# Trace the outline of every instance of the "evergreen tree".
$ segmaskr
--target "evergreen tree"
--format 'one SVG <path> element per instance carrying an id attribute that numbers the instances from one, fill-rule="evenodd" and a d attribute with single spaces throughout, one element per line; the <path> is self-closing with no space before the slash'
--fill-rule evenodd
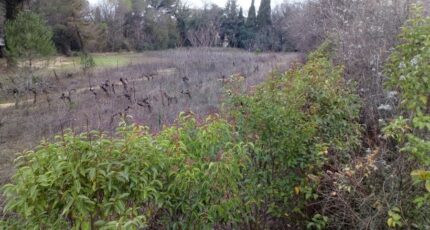
<path id="1" fill-rule="evenodd" d="M 14 60 L 21 58 L 28 62 L 30 69 L 31 69 L 33 60 L 37 58 L 49 56 L 55 52 L 52 40 L 52 32 L 42 21 L 38 15 L 30 12 L 22 12 L 18 14 L 14 20 L 9 20 L 6 24 L 5 30 L 7 35 L 7 55 Z"/>
<path id="2" fill-rule="evenodd" d="M 274 44 L 274 36 L 275 38 L 274 31 L 272 26 L 271 11 L 271 7 L 270 0 L 262 0 L 259 9 L 257 17 L 257 33 L 255 34 L 254 45 L 253 43 L 254 48 L 256 48 L 260 50 L 273 50 Z"/>
<path id="3" fill-rule="evenodd" d="M 254 2 L 256 1 L 252 0 L 252 2 L 248 12 L 248 17 L 246 23 L 247 27 L 250 28 L 255 28 L 256 26 L 256 12 Z"/>
<path id="4" fill-rule="evenodd" d="M 0 37 L 1 39 L 4 35 L 6 40 L 9 38 L 3 34 L 5 33 L 3 30 L 5 21 L 12 20 L 14 19 L 23 7 L 23 3 L 27 1 L 28 0 L 1 0 L 0 3 L 0 14 L 1 12 L 0 19 Z M 10 65 L 14 65 L 13 61 L 9 57 L 8 59 L 8 64 Z M 2 57 L 4 53 L 0 52 L 0 57 Z M 6 42 L 6 50 L 8 45 L 7 40 Z"/>
<path id="5" fill-rule="evenodd" d="M 262 0 L 260 4 L 260 5 L 257 18 L 257 24 L 260 29 L 270 25 L 272 24 L 271 17 L 271 1 L 269 0 Z"/>
<path id="6" fill-rule="evenodd" d="M 245 23 L 245 18 L 243 14 L 243 10 L 241 6 L 239 11 L 238 18 L 238 22 L 240 26 L 244 25 Z"/>
<path id="7" fill-rule="evenodd" d="M 245 28 L 242 28 L 241 36 L 242 38 L 242 42 L 243 48 L 248 49 L 252 49 L 254 46 L 255 42 L 255 38 L 257 31 L 257 19 L 255 7 L 255 2 L 256 1 L 252 0 L 251 5 L 248 12 L 248 19 L 247 17 Z"/>
<path id="8" fill-rule="evenodd" d="M 240 48 L 246 48 L 245 46 L 248 35 L 248 32 L 245 23 L 245 17 L 244 17 L 242 8 L 240 8 L 238 18 L 238 28 L 236 36 L 237 43 L 237 47 Z"/>
<path id="9" fill-rule="evenodd" d="M 237 4 L 236 0 L 229 0 L 228 17 L 234 20 L 236 19 L 238 15 L 237 10 Z"/>
<path id="10" fill-rule="evenodd" d="M 222 25 L 222 38 L 227 38 L 231 47 L 237 47 L 238 43 L 237 38 L 238 29 L 239 21 L 237 7 L 236 0 L 229 0 L 226 5 L 225 12 L 225 14 Z"/>
<path id="11" fill-rule="evenodd" d="M 143 35 L 142 39 L 137 40 L 134 46 L 138 48 L 138 50 L 156 50 L 160 49 L 173 48 L 177 46 L 179 39 L 177 25 L 177 21 L 173 19 L 171 13 L 174 15 L 173 5 L 167 4 L 172 1 L 154 1 L 150 4 L 154 4 L 155 5 L 148 6 L 145 10 L 142 23 L 143 25 Z M 131 28 L 132 30 L 135 28 Z"/>

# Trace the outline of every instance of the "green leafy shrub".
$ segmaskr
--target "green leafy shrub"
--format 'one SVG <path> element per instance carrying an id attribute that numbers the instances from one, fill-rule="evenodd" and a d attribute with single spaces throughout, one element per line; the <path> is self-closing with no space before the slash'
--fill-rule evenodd
<path id="1" fill-rule="evenodd" d="M 13 177 L 12 183 L 3 187 L 6 200 L 6 213 L 11 216 L 0 225 L 14 229 L 95 229 L 137 229 L 154 226 L 163 226 L 167 228 L 186 229 L 192 228 L 199 229 L 240 222 L 240 211 L 239 182 L 242 178 L 241 171 L 246 161 L 244 145 L 234 143 L 231 127 L 227 122 L 214 116 L 199 124 L 193 116 L 182 114 L 176 126 L 169 128 L 154 136 L 148 133 L 147 128 L 135 125 L 128 125 L 124 122 L 119 126 L 116 138 L 110 138 L 99 132 L 93 132 L 76 135 L 69 131 L 64 136 L 58 136 L 55 143 L 44 142 L 34 151 L 27 152 L 17 159 L 17 171 Z"/>
<path id="2" fill-rule="evenodd" d="M 228 91 L 231 95 L 226 107 L 229 111 L 237 129 L 244 142 L 254 142 L 254 148 L 249 154 L 251 161 L 244 185 L 247 189 L 246 202 L 252 204 L 253 208 L 249 211 L 257 224 L 268 223 L 267 217 L 288 219 L 291 223 L 298 223 L 304 215 L 303 208 L 308 200 L 317 198 L 315 191 L 317 187 L 322 166 L 326 163 L 328 158 L 347 159 L 351 150 L 359 144 L 360 128 L 358 122 L 359 108 L 358 97 L 349 90 L 342 78 L 343 69 L 339 66 L 335 66 L 327 57 L 328 44 L 311 55 L 307 64 L 301 67 L 296 67 L 284 74 L 274 74 L 264 83 L 256 88 L 252 93 L 245 95 L 236 92 L 237 86 Z"/>
<path id="3" fill-rule="evenodd" d="M 80 63 L 81 67 L 84 72 L 85 73 L 90 70 L 93 69 L 96 65 L 96 64 L 93 57 L 89 54 L 84 52 L 80 56 Z"/>
<path id="4" fill-rule="evenodd" d="M 310 221 L 307 225 L 307 229 L 315 229 L 319 230 L 326 229 L 328 221 L 328 217 L 324 216 L 320 215 L 322 214 L 317 214 L 312 217 L 312 221 Z"/>
<path id="5" fill-rule="evenodd" d="M 399 92 L 401 114 L 388 125 L 384 130 L 387 137 L 394 138 L 397 142 L 401 152 L 410 153 L 418 160 L 420 169 L 412 172 L 412 176 L 416 183 L 422 185 L 423 195 L 419 197 L 415 200 L 419 207 L 428 210 L 430 201 L 430 60 L 430 17 L 424 17 L 422 12 L 423 10 L 421 6 L 415 6 L 415 12 L 402 29 L 400 36 L 401 43 L 395 49 L 391 55 L 386 66 L 386 74 L 388 77 L 387 88 Z"/>

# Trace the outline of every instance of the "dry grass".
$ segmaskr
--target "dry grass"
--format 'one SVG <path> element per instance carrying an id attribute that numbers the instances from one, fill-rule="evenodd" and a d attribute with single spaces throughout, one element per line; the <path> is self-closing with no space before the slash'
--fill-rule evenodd
<path id="1" fill-rule="evenodd" d="M 10 78 L 0 78 L 3 86 L 0 90 L 0 97 L 4 98 L 0 105 L 0 185 L 8 179 L 13 171 L 12 162 L 14 153 L 33 148 L 42 138 L 50 138 L 67 128 L 71 128 L 79 132 L 88 129 L 111 131 L 115 129 L 122 115 L 131 115 L 134 122 L 147 125 L 155 132 L 165 125 L 171 124 L 180 112 L 190 110 L 200 115 L 204 115 L 218 111 L 223 92 L 224 82 L 233 75 L 241 75 L 245 77 L 245 86 L 249 87 L 262 81 L 273 70 L 284 71 L 291 63 L 299 58 L 299 54 L 264 53 L 258 54 L 235 50 L 200 48 L 198 49 L 184 49 L 134 54 L 133 64 L 121 67 L 100 68 L 88 74 L 69 72 L 66 68 L 56 74 L 51 71 L 37 78 L 37 83 L 30 87 L 25 87 L 25 80 L 20 81 L 16 73 Z M 14 94 L 14 89 L 18 90 L 19 94 Z M 16 98 L 20 102 L 15 106 Z"/>

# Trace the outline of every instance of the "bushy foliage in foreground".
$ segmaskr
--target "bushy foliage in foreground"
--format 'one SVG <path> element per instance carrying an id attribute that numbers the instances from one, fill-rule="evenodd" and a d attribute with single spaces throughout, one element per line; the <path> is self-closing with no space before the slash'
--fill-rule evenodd
<path id="1" fill-rule="evenodd" d="M 399 92 L 400 105 L 402 113 L 387 126 L 384 131 L 387 136 L 394 138 L 397 142 L 401 152 L 410 153 L 418 160 L 420 168 L 412 172 L 412 176 L 416 183 L 422 185 L 423 192 L 421 192 L 422 195 L 414 200 L 422 210 L 428 210 L 430 202 L 430 17 L 422 17 L 422 8 L 417 6 L 415 14 L 405 25 L 400 36 L 401 44 L 396 47 L 394 51 L 390 56 L 389 62 L 386 67 L 386 72 L 389 79 L 387 85 L 390 90 L 395 90 Z M 396 222 L 393 218 L 388 220 L 389 227 L 401 226 L 400 216 Z M 425 229 L 429 227 L 429 213 L 425 211 L 424 219 L 428 224 L 418 227 Z M 418 220 L 420 223 L 424 220 Z"/>
<path id="2" fill-rule="evenodd" d="M 232 87 L 228 110 L 233 116 L 237 129 L 244 141 L 254 143 L 253 151 L 249 155 L 251 162 L 245 177 L 248 187 L 247 202 L 253 204 L 250 211 L 256 224 L 263 225 L 269 223 L 271 219 L 275 217 L 285 219 L 294 224 L 298 223 L 300 219 L 309 213 L 305 214 L 303 209 L 308 202 L 317 198 L 315 191 L 319 183 L 319 175 L 323 166 L 329 158 L 347 159 L 350 151 L 359 144 L 360 128 L 358 122 L 359 108 L 358 97 L 349 90 L 342 78 L 343 68 L 335 65 L 326 57 L 330 45 L 326 45 L 309 57 L 308 63 L 299 68 L 294 68 L 284 74 L 275 74 L 263 84 L 256 88 L 253 93 L 244 95 L 236 92 Z M 325 216 L 319 219 L 326 220 Z"/>
<path id="3" fill-rule="evenodd" d="M 253 92 L 242 94 L 232 90 L 226 106 L 230 123 L 213 115 L 200 123 L 191 115 L 181 115 L 177 124 L 152 136 L 145 127 L 122 123 L 115 136 L 110 138 L 98 132 L 93 132 L 76 135 L 70 132 L 57 138 L 55 143 L 42 143 L 36 150 L 26 153 L 17 159 L 18 169 L 10 184 L 3 187 L 6 198 L 6 211 L 10 216 L 3 225 L 18 228 L 126 229 L 149 228 L 195 229 L 236 228 L 243 226 L 255 226 L 263 228 L 289 225 L 298 228 L 323 228 L 329 220 L 315 211 L 310 202 L 318 198 L 316 191 L 318 187 L 322 168 L 331 159 L 346 160 L 351 150 L 358 144 L 360 128 L 357 122 L 359 107 L 358 100 L 342 80 L 342 68 L 332 64 L 326 56 L 326 46 L 311 56 L 309 62 L 284 74 L 275 74 Z"/>
<path id="4" fill-rule="evenodd" d="M 153 136 L 143 127 L 122 123 L 118 131 L 118 137 L 110 138 L 97 132 L 85 133 L 77 136 L 70 132 L 58 138 L 58 142 L 52 143 L 43 142 L 35 151 L 29 152 L 17 159 L 18 169 L 11 184 L 5 186 L 4 190 L 7 201 L 6 212 L 15 214 L 2 224 L 19 229 L 47 228 L 54 229 L 94 229 L 94 227 L 104 229 L 136 229 L 150 225 L 181 229 L 211 227 L 215 225 L 230 224 L 240 221 L 239 182 L 242 178 L 241 169 L 245 163 L 244 144 L 233 144 L 234 140 L 230 125 L 225 121 L 216 117 L 210 117 L 202 124 L 198 124 L 192 116 L 181 115 L 178 125 L 164 130 L 159 135 Z"/>

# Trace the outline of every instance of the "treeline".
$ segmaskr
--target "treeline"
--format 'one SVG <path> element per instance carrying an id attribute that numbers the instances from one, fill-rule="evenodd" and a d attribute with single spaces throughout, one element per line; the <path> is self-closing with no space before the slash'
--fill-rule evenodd
<path id="1" fill-rule="evenodd" d="M 200 9 L 194 9 L 178 0 L 104 0 L 93 7 L 85 0 L 25 0 L 24 1 L 14 2 L 12 6 L 5 7 L 8 15 L 7 20 L 13 20 L 21 9 L 32 11 L 40 16 L 53 31 L 53 40 L 59 52 L 68 55 L 79 51 L 102 52 L 135 51 L 152 50 L 182 47 L 209 47 L 230 47 L 241 48 L 254 51 L 259 50 L 282 51 L 294 49 L 289 45 L 283 26 L 275 24 L 272 19 L 283 17 L 279 10 L 272 16 L 271 0 L 262 0 L 259 9 L 255 8 L 254 0 L 252 1 L 246 17 L 243 9 L 238 6 L 236 0 L 229 0 L 223 9 L 215 4 L 207 5 Z"/>

